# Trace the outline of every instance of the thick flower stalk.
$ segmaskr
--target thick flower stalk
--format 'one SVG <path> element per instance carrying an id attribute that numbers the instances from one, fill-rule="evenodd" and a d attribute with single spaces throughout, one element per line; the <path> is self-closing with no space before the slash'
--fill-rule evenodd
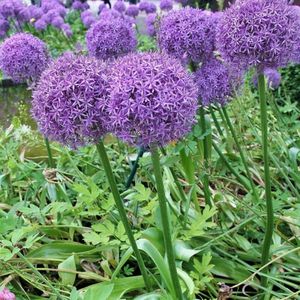
<path id="1" fill-rule="evenodd" d="M 87 47 L 91 56 L 101 59 L 105 60 L 118 57 L 119 56 L 124 55 L 135 50 L 137 44 L 136 35 L 133 27 L 131 23 L 124 19 L 120 18 L 101 18 L 99 22 L 94 23 L 87 33 L 86 37 Z"/>
<path id="2" fill-rule="evenodd" d="M 131 54 L 118 59 L 112 66 L 109 76 L 110 88 L 110 100 L 108 105 L 109 119 L 109 126 L 114 134 L 126 142 L 144 147 L 150 147 L 152 154 L 152 159 L 158 194 L 166 253 L 176 295 L 176 299 L 182 299 L 182 294 L 177 273 L 173 246 L 170 228 L 168 211 L 158 154 L 157 146 L 164 145 L 171 141 L 179 139 L 189 132 L 194 123 L 198 106 L 197 95 L 197 89 L 190 74 L 189 75 L 179 61 L 165 54 L 153 53 L 140 53 L 138 54 Z"/>
<path id="3" fill-rule="evenodd" d="M 187 63 L 197 63 L 202 62 L 211 56 L 214 49 L 215 41 L 215 33 L 213 21 L 211 15 L 199 9 L 188 8 L 177 10 L 173 10 L 161 19 L 158 32 L 158 39 L 160 48 L 169 54 Z"/>
<path id="4" fill-rule="evenodd" d="M 281 82 L 281 76 L 279 72 L 275 69 L 268 68 L 264 70 L 263 74 L 265 75 L 268 88 L 273 89 L 277 89 L 279 86 Z M 255 87 L 258 87 L 258 76 L 256 73 L 253 78 L 253 82 Z"/>
<path id="5" fill-rule="evenodd" d="M 0 49 L 0 67 L 4 74 L 9 77 L 16 82 L 24 82 L 28 80 L 34 81 L 38 79 L 43 71 L 47 66 L 49 62 L 49 56 L 47 48 L 45 43 L 39 39 L 30 34 L 24 33 L 19 33 L 7 39 L 1 44 Z"/>

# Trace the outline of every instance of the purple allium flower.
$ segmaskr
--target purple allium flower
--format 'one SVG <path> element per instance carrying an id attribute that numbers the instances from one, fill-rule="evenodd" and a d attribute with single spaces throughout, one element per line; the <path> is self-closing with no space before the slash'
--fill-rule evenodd
<path id="1" fill-rule="evenodd" d="M 156 14 L 148 14 L 145 21 L 146 25 L 146 31 L 148 35 L 152 37 L 156 35 L 156 30 L 155 26 L 156 18 L 157 17 Z"/>
<path id="2" fill-rule="evenodd" d="M 91 55 L 99 59 L 104 59 L 104 60 L 118 57 L 118 56 L 126 54 L 135 50 L 137 43 L 135 32 L 130 23 L 125 20 L 120 18 L 108 19 L 104 18 L 94 24 L 88 31 L 86 37 L 87 47 L 90 54 Z"/>
<path id="3" fill-rule="evenodd" d="M 212 18 L 204 11 L 192 8 L 183 8 L 183 9 L 171 11 L 165 16 L 161 20 L 158 32 L 158 37 L 160 48 L 169 54 L 181 60 L 189 63 L 190 61 L 197 63 L 202 62 L 209 57 L 210 57 L 214 49 L 215 39 Z"/>
<path id="4" fill-rule="evenodd" d="M 0 293 L 0 300 L 16 300 L 16 299 L 15 295 L 6 288 L 4 288 Z"/>
<path id="5" fill-rule="evenodd" d="M 172 10 L 173 8 L 173 1 L 171 0 L 161 0 L 160 3 L 160 9 L 166 11 Z"/>
<path id="6" fill-rule="evenodd" d="M 142 11 L 146 12 L 148 14 L 157 12 L 156 11 L 156 5 L 153 3 L 147 1 L 144 1 L 140 2 L 139 6 L 139 10 Z"/>
<path id="7" fill-rule="evenodd" d="M 76 10 L 80 10 L 78 11 L 83 10 L 84 10 L 83 5 L 81 4 L 84 4 L 80 2 L 82 1 L 74 1 L 72 5 L 72 9 Z"/>
<path id="8" fill-rule="evenodd" d="M 268 87 L 272 89 L 274 89 L 278 88 L 281 82 L 281 76 L 280 74 L 276 69 L 266 68 L 263 72 L 266 78 Z M 253 83 L 256 88 L 258 85 L 258 74 L 255 74 L 253 77 Z"/>
<path id="9" fill-rule="evenodd" d="M 36 89 L 33 94 L 32 109 L 32 113 L 34 118 L 37 122 L 39 129 L 44 135 L 50 139 L 75 148 L 82 145 L 99 140 L 106 132 L 105 122 L 107 118 L 105 108 L 107 104 L 107 77 L 106 75 L 107 67 L 105 63 L 94 58 L 82 56 L 77 56 L 71 53 L 67 53 L 51 64 L 49 68 L 43 73 Z"/>
<path id="10" fill-rule="evenodd" d="M 142 11 L 146 11 L 146 10 L 148 6 L 149 2 L 145 1 L 143 1 L 139 3 L 139 10 Z"/>
<path id="11" fill-rule="evenodd" d="M 0 2 L 0 16 L 1 14 L 4 18 L 8 18 L 9 17 L 14 16 L 14 3 L 16 2 L 9 0 L 4 0 Z"/>
<path id="12" fill-rule="evenodd" d="M 49 61 L 49 57 L 46 45 L 44 42 L 30 34 L 24 33 L 20 33 L 14 35 L 3 42 L 0 47 L 0 67 L 5 74 L 10 77 L 17 82 L 22 82 L 30 79 L 36 81 L 47 66 Z"/>
<path id="13" fill-rule="evenodd" d="M 29 15 L 30 18 L 39 19 L 42 17 L 43 13 L 43 12 L 41 8 L 34 5 L 31 5 L 28 7 Z"/>
<path id="14" fill-rule="evenodd" d="M 200 103 L 204 106 L 208 106 L 214 103 L 216 104 L 225 105 L 233 94 L 235 90 L 241 82 L 240 78 L 238 78 L 237 74 L 230 70 L 223 62 L 218 59 L 212 57 L 204 62 L 200 68 L 195 72 L 194 77 L 198 88 Z"/>
<path id="15" fill-rule="evenodd" d="M 112 66 L 109 76 L 110 87 L 109 91 L 110 95 L 110 100 L 108 104 L 109 122 L 109 126 L 114 134 L 123 140 L 132 144 L 137 144 L 143 146 L 148 146 L 152 144 L 158 144 L 163 145 L 173 140 L 179 139 L 189 132 L 194 122 L 197 109 L 197 89 L 190 74 L 185 69 L 179 61 L 167 55 L 153 52 L 154 53 L 140 53 L 130 54 L 124 57 L 117 59 Z"/>
<path id="16" fill-rule="evenodd" d="M 92 24 L 94 24 L 96 22 L 96 18 L 92 15 L 88 16 L 85 16 L 81 18 L 82 22 L 86 28 L 90 28 Z"/>
<path id="17" fill-rule="evenodd" d="M 126 6 L 123 0 L 117 0 L 113 7 L 113 9 L 114 9 L 120 13 L 124 13 L 126 10 Z"/>
<path id="18" fill-rule="evenodd" d="M 129 5 L 126 11 L 126 15 L 127 15 L 134 18 L 138 16 L 139 12 L 139 10 L 138 6 L 134 5 Z"/>
<path id="19" fill-rule="evenodd" d="M 56 17 L 55 17 L 51 20 L 51 24 L 55 27 L 57 28 L 61 28 L 64 23 L 64 19 L 62 17 L 58 16 Z"/>
<path id="20" fill-rule="evenodd" d="M 99 6 L 98 11 L 98 15 L 102 13 L 101 12 L 105 9 L 108 9 L 107 5 L 105 3 L 101 3 Z"/>
<path id="21" fill-rule="evenodd" d="M 63 24 L 61 27 L 61 28 L 66 36 L 69 37 L 71 37 L 73 34 L 71 27 L 69 24 Z"/>
<path id="22" fill-rule="evenodd" d="M 35 29 L 39 31 L 45 30 L 47 28 L 47 24 L 42 17 L 41 19 L 37 20 L 34 24 Z"/>
<path id="23" fill-rule="evenodd" d="M 290 61 L 293 50 L 300 34 L 299 19 L 296 12 L 293 7 L 283 0 L 244 0 L 238 2 L 225 11 L 223 17 L 218 25 L 217 32 L 217 45 L 224 59 L 237 67 L 246 69 L 253 66 L 257 67 L 261 71 L 266 68 L 275 68 L 286 65 Z"/>
<path id="24" fill-rule="evenodd" d="M 8 31 L 10 26 L 8 21 L 4 19 L 0 18 L 0 31 L 6 32 Z"/>

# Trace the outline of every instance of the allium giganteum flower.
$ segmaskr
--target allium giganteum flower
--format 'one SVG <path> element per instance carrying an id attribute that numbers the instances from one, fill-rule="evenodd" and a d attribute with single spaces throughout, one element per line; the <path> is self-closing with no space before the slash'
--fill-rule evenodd
<path id="1" fill-rule="evenodd" d="M 224 59 L 228 62 L 240 68 L 248 68 L 254 66 L 262 72 L 264 68 L 275 68 L 286 65 L 290 61 L 300 34 L 299 18 L 295 9 L 284 0 L 240 0 L 225 11 L 223 17 L 218 24 L 217 35 L 217 45 Z"/>
<path id="2" fill-rule="evenodd" d="M 236 74 L 230 71 L 230 70 L 223 62 L 218 59 L 212 57 L 208 60 L 204 62 L 202 66 L 198 69 L 194 75 L 197 86 L 198 87 L 200 103 L 204 106 L 208 106 L 212 104 L 217 104 L 224 105 L 228 102 L 234 91 L 240 82 L 240 80 Z"/>
<path id="3" fill-rule="evenodd" d="M 196 63 L 203 61 L 210 56 L 214 49 L 215 37 L 211 15 L 208 14 L 201 10 L 192 8 L 185 8 L 172 11 L 162 18 L 159 28 L 158 37 L 160 48 L 169 54 L 188 63 L 192 61 Z"/>
<path id="4" fill-rule="evenodd" d="M 91 55 L 97 58 L 106 60 L 111 58 L 115 58 L 121 55 L 124 55 L 135 50 L 137 43 L 135 32 L 133 28 L 131 23 L 124 19 L 120 18 L 104 18 L 99 21 L 93 24 L 92 26 L 88 31 L 86 37 L 87 47 L 90 54 Z"/>
<path id="5" fill-rule="evenodd" d="M 10 77 L 17 82 L 23 82 L 27 80 L 37 80 L 41 74 L 47 66 L 49 61 L 49 57 L 46 45 L 44 42 L 30 34 L 24 33 L 20 33 L 14 35 L 3 42 L 0 47 L 0 67 L 4 74 Z"/>
<path id="6" fill-rule="evenodd" d="M 121 139 L 130 143 L 145 146 L 156 144 L 163 145 L 173 140 L 179 139 L 189 132 L 194 121 L 197 109 L 197 89 L 190 74 L 189 75 L 179 61 L 165 54 L 153 53 L 139 53 L 135 54 L 130 54 L 124 57 L 117 59 L 112 67 L 109 75 L 110 87 L 110 100 L 108 105 L 109 119 L 109 127 L 113 133 Z"/>
<path id="7" fill-rule="evenodd" d="M 89 142 L 95 141 L 102 137 L 106 132 L 104 123 L 106 118 L 105 109 L 107 98 L 107 89 L 106 64 L 94 58 L 81 56 L 76 56 L 70 53 L 66 53 L 51 64 L 49 68 L 43 73 L 36 89 L 33 94 L 32 109 L 33 116 L 36 121 L 41 132 L 50 139 L 75 148 Z"/>

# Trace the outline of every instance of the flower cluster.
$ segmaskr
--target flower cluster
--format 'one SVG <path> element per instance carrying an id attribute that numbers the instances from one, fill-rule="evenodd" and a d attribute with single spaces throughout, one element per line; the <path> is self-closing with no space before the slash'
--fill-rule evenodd
<path id="1" fill-rule="evenodd" d="M 182 8 L 184 9 L 171 11 L 165 16 L 161 20 L 158 32 L 158 39 L 160 48 L 169 54 L 183 61 L 199 63 L 210 57 L 214 49 L 215 41 L 213 20 L 209 14 L 202 10 L 191 8 Z"/>
<path id="2" fill-rule="evenodd" d="M 113 9 L 114 9 L 120 13 L 124 13 L 126 10 L 126 6 L 123 0 L 117 0 L 113 7 Z"/>
<path id="3" fill-rule="evenodd" d="M 129 5 L 127 9 L 126 10 L 126 15 L 130 17 L 134 17 L 133 18 L 137 17 L 139 13 L 139 9 L 138 6 L 134 5 Z"/>
<path id="4" fill-rule="evenodd" d="M 148 14 L 155 13 L 156 11 L 156 7 L 154 3 L 146 1 L 142 1 L 141 3 L 140 1 L 139 7 L 140 11 L 143 11 L 147 13 Z"/>
<path id="5" fill-rule="evenodd" d="M 86 28 L 90 28 L 92 24 L 94 24 L 97 20 L 96 18 L 91 11 L 87 10 L 86 10 L 81 13 L 81 18 L 82 22 Z"/>
<path id="6" fill-rule="evenodd" d="M 41 132 L 50 139 L 72 147 L 83 145 L 89 142 L 96 141 L 106 133 L 105 125 L 106 115 L 105 110 L 107 99 L 107 76 L 105 75 L 107 67 L 105 63 L 93 58 L 66 53 L 51 64 L 49 68 L 43 73 L 36 89 L 33 94 L 32 109 L 33 116 L 36 121 Z"/>
<path id="7" fill-rule="evenodd" d="M 224 105 L 227 103 L 240 82 L 238 76 L 231 71 L 223 62 L 218 59 L 211 57 L 210 59 L 204 62 L 202 66 L 198 69 L 194 75 L 195 81 L 197 85 L 199 94 L 199 98 L 201 105 L 206 106 L 213 104 L 217 104 Z"/>
<path id="8" fill-rule="evenodd" d="M 88 31 L 86 36 L 87 46 L 89 53 L 93 56 L 99 59 L 104 59 L 104 60 L 117 57 L 126 54 L 135 50 L 137 43 L 135 32 L 133 28 L 131 23 L 127 22 L 127 20 L 120 18 L 101 18 L 98 22 L 94 23 L 92 27 Z"/>
<path id="9" fill-rule="evenodd" d="M 146 31 L 149 36 L 155 36 L 156 34 L 156 27 L 155 29 L 156 23 L 156 19 L 157 17 L 155 13 L 151 14 L 148 14 L 145 21 L 146 25 Z"/>
<path id="10" fill-rule="evenodd" d="M 0 300 L 16 300 L 16 296 L 12 293 L 6 288 L 4 288 L 0 293 Z"/>
<path id="11" fill-rule="evenodd" d="M 242 0 L 233 5 L 225 11 L 217 29 L 217 45 L 222 55 L 225 60 L 238 68 L 242 68 L 246 69 L 253 66 L 258 68 L 261 71 L 267 68 L 275 68 L 286 65 L 291 59 L 295 45 L 299 40 L 300 31 L 299 18 L 295 9 L 285 1 L 281 0 Z"/>
<path id="12" fill-rule="evenodd" d="M 79 1 L 81 0 L 77 0 L 75 1 L 74 1 L 72 5 L 72 9 L 80 11 L 84 11 L 89 9 L 90 8 L 88 4 L 89 3 L 83 2 Z"/>
<path id="13" fill-rule="evenodd" d="M 173 9 L 173 1 L 171 0 L 161 0 L 160 3 L 160 9 L 164 11 L 168 11 Z"/>
<path id="14" fill-rule="evenodd" d="M 39 39 L 35 37 L 30 34 L 23 33 L 19 33 L 7 39 L 1 44 L 0 51 L 0 67 L 4 74 L 10 77 L 17 82 L 22 82 L 28 80 L 37 80 L 41 74 L 47 66 L 49 61 L 49 57 L 46 45 Z"/>
<path id="15" fill-rule="evenodd" d="M 155 53 L 138 53 L 127 55 L 116 60 L 112 67 L 109 75 L 110 89 L 109 87 L 110 99 L 108 104 L 109 118 L 109 127 L 118 137 L 127 142 L 144 146 L 148 146 L 152 144 L 158 144 L 163 145 L 173 140 L 177 140 L 187 134 L 195 120 L 197 108 L 197 89 L 190 74 L 185 69 L 179 61 L 165 54 Z"/>

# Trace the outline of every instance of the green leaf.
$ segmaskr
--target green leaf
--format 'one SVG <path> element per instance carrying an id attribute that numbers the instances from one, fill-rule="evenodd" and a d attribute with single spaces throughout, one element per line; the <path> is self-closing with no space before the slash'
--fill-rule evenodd
<path id="1" fill-rule="evenodd" d="M 76 267 L 75 258 L 73 254 L 72 256 L 68 257 L 68 258 L 58 265 L 58 270 L 60 270 L 58 273 L 60 277 L 63 284 L 65 285 L 69 285 L 73 286 L 75 282 L 76 277 L 76 273 L 65 272 L 65 270 L 76 271 Z"/>
<path id="2" fill-rule="evenodd" d="M 88 288 L 85 294 L 84 299 L 85 300 L 96 300 L 94 299 L 108 300 L 108 299 L 112 292 L 114 287 L 114 284 L 102 285 L 98 284 L 100 285 L 94 285 Z"/>
<path id="3" fill-rule="evenodd" d="M 195 250 L 191 249 L 189 245 L 183 241 L 177 240 L 175 243 L 175 254 L 177 259 L 182 260 L 188 262 L 192 256 L 193 256 L 198 253 L 199 253 L 199 250 Z"/>

